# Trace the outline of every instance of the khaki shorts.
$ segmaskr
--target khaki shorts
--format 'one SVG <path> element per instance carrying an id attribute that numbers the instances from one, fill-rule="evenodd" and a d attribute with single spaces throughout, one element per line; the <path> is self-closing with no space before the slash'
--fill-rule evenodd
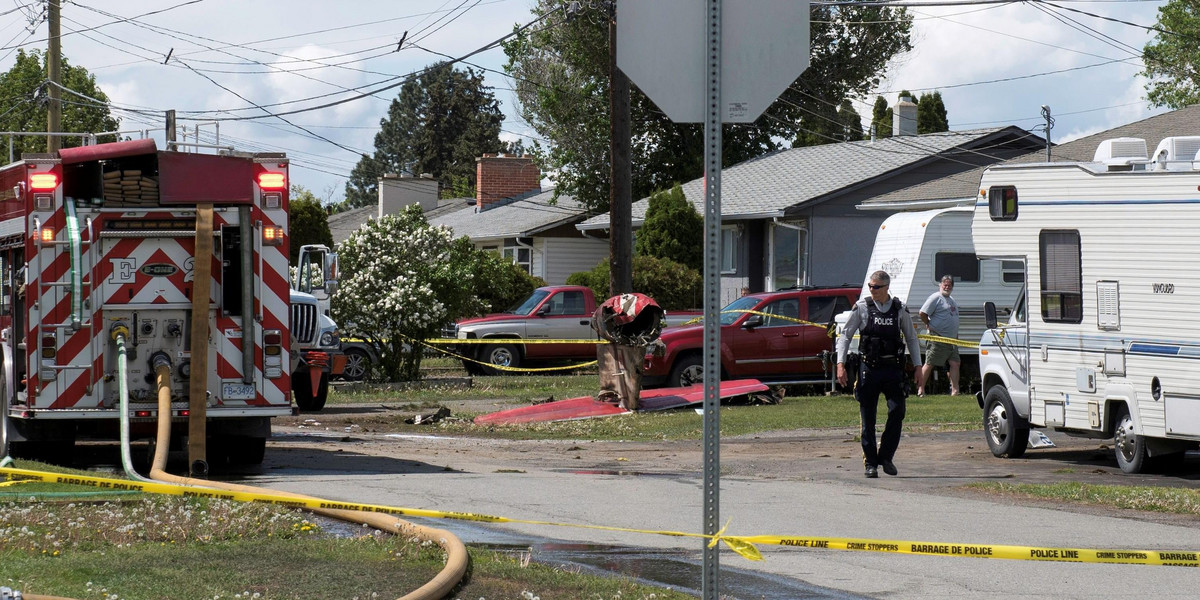
<path id="1" fill-rule="evenodd" d="M 935 367 L 945 365 L 947 361 L 954 362 L 961 362 L 957 346 L 948 343 L 936 342 L 932 342 L 926 356 L 926 363 Z"/>

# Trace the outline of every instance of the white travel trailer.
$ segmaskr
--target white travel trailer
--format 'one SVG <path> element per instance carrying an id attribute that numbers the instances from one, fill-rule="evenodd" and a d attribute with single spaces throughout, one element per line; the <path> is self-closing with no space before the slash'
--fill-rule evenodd
<path id="1" fill-rule="evenodd" d="M 1093 163 L 1046 163 L 992 167 L 984 173 L 972 227 L 978 255 L 1025 263 L 1029 290 L 1003 326 L 996 328 L 993 310 L 979 350 L 984 389 L 979 396 L 987 441 L 995 456 L 1018 457 L 1025 452 L 1030 427 L 1048 427 L 1072 435 L 1114 440 L 1115 458 L 1123 471 L 1136 474 L 1151 460 L 1178 459 L 1200 442 L 1200 320 L 1194 316 L 1200 301 L 1200 170 L 1200 136 L 1165 138 L 1152 157 L 1147 157 L 1145 140 L 1125 138 L 1101 142 Z"/>
<path id="2" fill-rule="evenodd" d="M 867 285 L 871 272 L 884 269 L 891 277 L 889 293 L 904 302 L 920 332 L 919 310 L 928 296 L 938 290 L 941 277 L 949 273 L 955 280 L 953 296 L 960 309 L 959 339 L 976 342 L 985 330 L 983 305 L 992 301 L 1002 312 L 1011 308 L 1024 284 L 1024 265 L 1023 261 L 982 259 L 977 257 L 972 235 L 973 206 L 961 206 L 914 212 L 902 212 L 891 215 L 880 225 L 863 283 L 862 296 L 868 295 Z M 959 348 L 963 363 L 963 377 L 974 378 L 977 374 L 977 348 L 964 346 Z M 838 316 L 839 330 L 849 316 L 848 312 Z"/>

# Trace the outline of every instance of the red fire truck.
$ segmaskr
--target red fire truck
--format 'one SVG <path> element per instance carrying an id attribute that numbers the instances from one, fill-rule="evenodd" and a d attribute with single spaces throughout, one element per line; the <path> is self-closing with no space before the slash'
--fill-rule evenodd
<path id="1" fill-rule="evenodd" d="M 168 361 L 171 371 L 173 440 L 186 439 L 193 413 L 203 413 L 210 462 L 261 463 L 272 416 L 291 414 L 294 369 L 298 402 L 315 403 L 314 390 L 324 390 L 337 353 L 337 335 L 323 335 L 315 298 L 290 292 L 288 269 L 288 160 L 281 154 L 209 154 L 157 150 L 151 139 L 60 150 L 57 154 L 25 155 L 21 161 L 0 168 L 0 346 L 4 355 L 0 392 L 12 455 L 64 460 L 70 455 L 77 437 L 117 437 L 122 393 L 127 397 L 133 437 L 153 435 L 158 412 L 154 363 Z M 124 378 L 118 366 L 118 337 L 127 357 Z M 203 402 L 192 402 L 193 389 L 204 391 Z M 193 348 L 206 348 L 202 361 L 193 355 Z"/>

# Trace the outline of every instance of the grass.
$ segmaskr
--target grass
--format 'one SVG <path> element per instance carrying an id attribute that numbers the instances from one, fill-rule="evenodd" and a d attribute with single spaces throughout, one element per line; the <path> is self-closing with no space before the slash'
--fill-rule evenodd
<path id="1" fill-rule="evenodd" d="M 479 414 L 501 409 L 493 403 L 481 408 L 479 413 L 468 410 L 455 410 L 451 417 L 432 424 L 408 425 L 397 415 L 356 418 L 321 417 L 319 421 L 328 426 L 356 424 L 365 431 L 400 433 L 429 433 L 432 429 L 442 434 L 524 439 L 665 440 L 696 439 L 702 435 L 703 418 L 691 408 L 652 412 L 640 412 L 616 417 L 508 426 L 478 426 L 470 421 Z M 399 404 L 414 410 L 430 409 L 451 398 L 458 400 L 472 398 L 522 405 L 551 397 L 561 399 L 595 394 L 597 381 L 593 375 L 565 376 L 475 377 L 476 385 L 468 389 L 400 389 L 344 392 L 337 390 L 331 393 L 330 403 L 373 402 Z M 730 436 L 807 428 L 855 428 L 859 424 L 858 405 L 851 396 L 786 396 L 780 404 L 756 405 L 726 405 L 721 408 L 721 434 Z M 922 398 L 910 397 L 907 403 L 906 429 L 910 431 L 967 430 L 979 428 L 981 417 L 977 404 L 970 397 L 930 396 Z M 881 399 L 879 408 L 881 424 L 886 419 L 886 402 Z M 794 391 L 813 391 L 813 386 L 790 388 Z"/>
<path id="2" fill-rule="evenodd" d="M 66 596 L 83 600 L 179 600 L 239 598 L 284 599 L 297 598 L 394 598 L 407 594 L 432 578 L 445 564 L 442 550 L 429 542 L 401 539 L 363 527 L 352 535 L 332 535 L 303 513 L 272 506 L 219 500 L 146 495 L 114 502 L 44 500 L 38 494 L 70 491 L 62 486 L 38 490 L 39 484 L 23 484 L 23 501 L 0 501 L 0 584 L 31 594 Z M 597 600 L 635 598 L 675 599 L 692 597 L 682 593 L 637 584 L 625 578 L 597 577 L 532 563 L 528 554 L 515 555 L 471 548 L 472 565 L 469 576 L 455 592 L 460 598 L 591 598 Z M 65 470 L 20 460 L 19 469 Z"/>
<path id="3" fill-rule="evenodd" d="M 967 485 L 968 488 L 1006 496 L 1094 505 L 1122 509 L 1193 515 L 1200 515 L 1200 490 L 1151 486 L 1094 485 L 1075 482 L 1067 482 L 1051 484 L 1026 484 L 987 482 Z"/>

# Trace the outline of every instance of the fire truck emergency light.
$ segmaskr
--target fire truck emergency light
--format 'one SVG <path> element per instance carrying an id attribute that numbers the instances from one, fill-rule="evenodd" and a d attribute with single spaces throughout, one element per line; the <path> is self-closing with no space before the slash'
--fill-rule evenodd
<path id="1" fill-rule="evenodd" d="M 47 191 L 54 190 L 58 185 L 58 176 L 54 173 L 37 173 L 31 175 L 29 181 L 31 189 L 35 191 Z"/>
<path id="2" fill-rule="evenodd" d="M 260 187 L 264 189 L 285 189 L 286 185 L 286 179 L 284 173 L 272 172 L 263 172 L 258 175 L 258 182 Z"/>
<path id="3" fill-rule="evenodd" d="M 42 242 L 47 244 L 53 242 L 55 238 L 55 231 L 50 227 L 44 227 L 40 229 L 40 237 Z"/>
<path id="4" fill-rule="evenodd" d="M 282 244 L 283 234 L 282 226 L 265 226 L 263 230 L 263 241 L 264 245 L 268 245 L 277 246 Z"/>

